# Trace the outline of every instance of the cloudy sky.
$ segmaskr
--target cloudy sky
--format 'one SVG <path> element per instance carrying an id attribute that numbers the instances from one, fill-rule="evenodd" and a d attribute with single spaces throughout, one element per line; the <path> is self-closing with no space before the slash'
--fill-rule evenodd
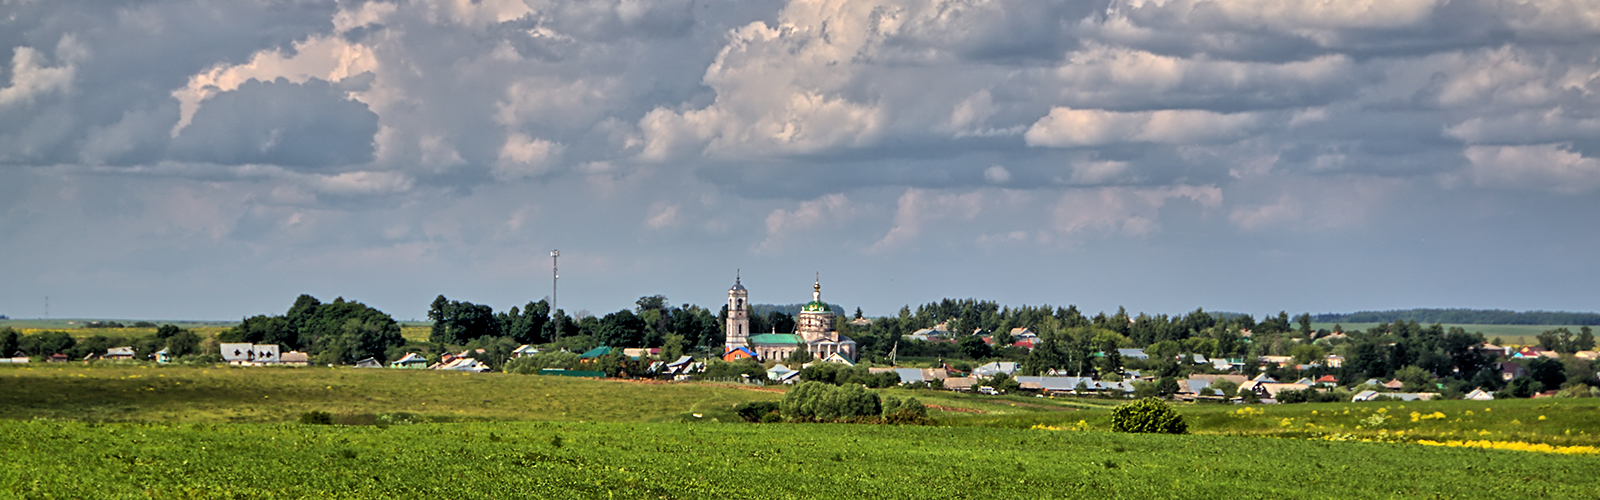
<path id="1" fill-rule="evenodd" d="M 161 0 L 82 2 L 0 0 L 0 314 L 22 317 L 66 317 L 226 319 L 284 311 L 299 293 L 361 300 L 403 318 L 422 317 L 435 294 L 505 308 L 550 295 L 550 249 L 561 249 L 560 307 L 605 313 L 657 292 L 677 303 L 719 305 L 738 268 L 756 302 L 801 303 L 820 271 L 826 299 L 878 315 L 945 296 L 1173 313 L 1199 308 L 1257 313 L 1434 307 L 1598 310 L 1600 292 L 1600 4 L 1592 0 L 1137 0 L 1115 1 L 439 0 L 359 1 Z"/>

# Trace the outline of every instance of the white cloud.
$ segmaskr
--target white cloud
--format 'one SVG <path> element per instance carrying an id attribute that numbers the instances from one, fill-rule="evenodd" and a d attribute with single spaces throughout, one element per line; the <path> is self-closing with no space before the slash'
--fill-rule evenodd
<path id="1" fill-rule="evenodd" d="M 651 212 L 645 222 L 646 226 L 652 229 L 659 229 L 676 226 L 680 221 L 680 207 L 675 204 L 665 204 L 657 203 L 651 210 Z"/>
<path id="2" fill-rule="evenodd" d="M 1466 180 L 1479 187 L 1492 188 L 1533 189 L 1572 195 L 1590 193 L 1600 187 L 1600 159 L 1584 156 L 1559 143 L 1524 146 L 1469 146 L 1464 153 L 1471 164 L 1463 174 Z"/>
<path id="3" fill-rule="evenodd" d="M 994 184 L 1004 184 L 1010 181 L 1012 177 L 1010 172 L 1001 165 L 994 165 L 984 170 L 984 177 L 987 182 Z"/>
<path id="4" fill-rule="evenodd" d="M 766 238 L 755 247 L 759 251 L 769 251 L 774 250 L 799 238 L 804 238 L 813 230 L 820 226 L 845 220 L 855 213 L 855 208 L 846 196 L 837 193 L 802 202 L 793 210 L 775 209 L 765 219 Z"/>
<path id="5" fill-rule="evenodd" d="M 1255 115 L 1246 113 L 1225 114 L 1199 110 L 1163 110 L 1144 112 L 1124 112 L 1056 107 L 1050 113 L 1033 124 L 1024 135 L 1027 145 L 1038 147 L 1080 147 L 1124 143 L 1148 142 L 1170 144 L 1205 143 L 1227 141 L 1240 138 L 1256 126 L 1259 120 Z"/>
<path id="6" fill-rule="evenodd" d="M 1092 231 L 1133 236 L 1147 235 L 1159 229 L 1159 210 L 1173 199 L 1187 199 L 1207 209 L 1214 209 L 1221 205 L 1223 198 L 1222 191 L 1214 186 L 1178 185 L 1164 188 L 1107 187 L 1091 189 L 1073 189 L 1063 193 L 1052 209 L 1052 229 L 1063 235 Z"/>
<path id="7" fill-rule="evenodd" d="M 518 133 L 509 134 L 499 153 L 499 160 L 492 166 L 492 173 L 499 181 L 538 177 L 548 172 L 551 165 L 563 150 L 563 146 L 547 140 L 535 138 Z"/>
<path id="8" fill-rule="evenodd" d="M 963 193 L 944 193 L 912 188 L 907 190 L 899 197 L 893 226 L 882 238 L 867 249 L 867 253 L 880 253 L 904 247 L 919 239 L 927 225 L 947 220 L 971 220 L 983 212 L 985 204 L 989 204 L 983 191 Z"/>
<path id="9" fill-rule="evenodd" d="M 56 66 L 47 66 L 50 62 L 46 56 L 31 47 L 19 46 L 14 49 L 11 67 L 10 84 L 0 90 L 0 108 L 20 103 L 28 103 L 39 97 L 52 92 L 66 92 L 70 90 L 77 70 L 77 63 L 88 57 L 88 51 L 70 35 L 61 38 L 55 51 Z"/>
<path id="10" fill-rule="evenodd" d="M 313 78 L 334 82 L 340 81 L 348 77 L 378 69 L 378 59 L 371 48 L 336 36 L 319 36 L 296 42 L 292 56 L 277 50 L 266 50 L 255 53 L 247 63 L 235 65 L 219 65 L 190 77 L 185 87 L 173 91 L 171 96 L 179 101 L 181 114 L 178 122 L 170 132 L 174 138 L 187 126 L 203 102 L 219 93 L 234 90 L 246 81 L 255 80 L 266 82 L 281 78 L 298 84 Z M 362 100 L 358 94 L 351 94 L 351 98 Z M 374 103 L 361 101 L 370 105 Z"/>

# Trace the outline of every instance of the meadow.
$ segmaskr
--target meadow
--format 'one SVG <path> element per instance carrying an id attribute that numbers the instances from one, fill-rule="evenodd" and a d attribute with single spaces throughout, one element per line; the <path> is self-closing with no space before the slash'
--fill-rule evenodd
<path id="1" fill-rule="evenodd" d="M 884 392 L 929 403 L 938 425 L 745 424 L 730 410 L 740 402 L 781 398 L 778 389 L 711 383 L 650 383 L 507 374 L 340 368 L 255 368 L 101 364 L 0 366 L 0 445 L 8 459 L 0 470 L 0 495 L 22 498 L 250 498 L 450 496 L 570 498 L 983 498 L 1011 496 L 1029 498 L 1191 498 L 1596 497 L 1600 399 L 1341 403 L 1251 406 L 1179 404 L 1192 432 L 1181 437 L 1106 433 L 1114 400 L 977 395 L 895 389 Z M 1419 444 L 1464 439 L 1569 447 L 1566 454 Z M 328 411 L 340 425 L 301 425 L 302 414 Z"/>

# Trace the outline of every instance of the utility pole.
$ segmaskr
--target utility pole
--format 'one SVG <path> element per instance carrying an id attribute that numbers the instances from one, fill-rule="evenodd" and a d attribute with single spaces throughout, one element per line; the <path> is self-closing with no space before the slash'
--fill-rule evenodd
<path id="1" fill-rule="evenodd" d="M 559 276 L 558 269 L 558 259 L 560 254 L 558 249 L 550 252 L 552 259 L 552 285 L 551 308 L 551 314 L 554 315 L 557 309 L 558 285 Z M 560 332 L 562 325 L 556 324 L 554 330 L 553 338 L 559 338 Z"/>
<path id="2" fill-rule="evenodd" d="M 49 297 L 45 295 L 45 319 L 49 319 Z"/>

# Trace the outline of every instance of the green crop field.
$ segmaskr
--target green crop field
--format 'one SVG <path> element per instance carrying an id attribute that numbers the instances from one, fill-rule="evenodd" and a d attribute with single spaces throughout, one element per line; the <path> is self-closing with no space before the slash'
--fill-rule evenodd
<path id="1" fill-rule="evenodd" d="M 1219 436 L 1170 436 L 1010 429 L 778 424 L 707 425 L 544 422 L 334 426 L 287 424 L 96 424 L 44 421 L 0 421 L 0 445 L 9 458 L 0 467 L 0 488 L 19 498 L 85 497 L 124 498 L 386 498 L 432 496 L 479 498 L 1260 498 L 1588 498 L 1600 491 L 1592 457 L 1376 443 L 1346 443 Z"/>
<path id="2" fill-rule="evenodd" d="M 894 389 L 883 392 L 929 403 L 936 427 L 827 424 L 746 424 L 730 411 L 739 402 L 780 398 L 774 389 L 710 383 L 649 383 L 521 375 L 345 368 L 259 368 L 38 364 L 0 367 L 0 447 L 7 458 L 0 467 L 0 496 L 23 498 L 358 498 L 416 496 L 579 498 L 1148 498 L 1594 497 L 1600 486 L 1594 471 L 1600 425 L 1600 399 L 1341 403 L 1263 406 L 1177 405 L 1192 427 L 1183 437 L 1107 433 L 1113 400 L 978 395 Z M 301 414 L 328 411 L 340 425 L 300 425 Z M 1493 441 L 1510 450 L 1428 445 L 1464 441 Z M 1564 454 L 1515 450 L 1551 445 Z"/>

